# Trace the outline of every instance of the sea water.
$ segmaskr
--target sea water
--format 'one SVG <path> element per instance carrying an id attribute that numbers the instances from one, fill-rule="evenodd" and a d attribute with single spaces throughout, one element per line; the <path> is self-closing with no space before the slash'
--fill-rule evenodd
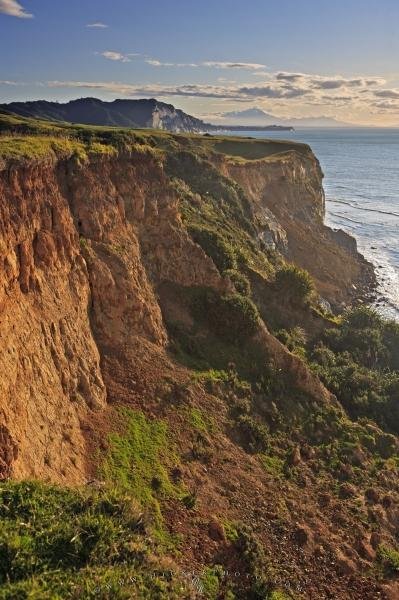
<path id="1" fill-rule="evenodd" d="M 304 128 L 293 131 L 237 132 L 236 134 L 265 138 L 277 138 L 308 143 L 319 160 L 324 174 L 324 187 L 326 195 L 326 223 L 331 227 L 344 230 L 356 238 L 359 250 L 375 267 L 379 285 L 378 290 L 377 307 L 380 312 L 391 318 L 399 319 L 399 129 L 367 128 Z"/>

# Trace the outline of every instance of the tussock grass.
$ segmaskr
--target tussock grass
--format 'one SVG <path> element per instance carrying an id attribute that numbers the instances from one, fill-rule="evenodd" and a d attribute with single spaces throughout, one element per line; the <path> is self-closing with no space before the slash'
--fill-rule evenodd
<path id="1" fill-rule="evenodd" d="M 0 484 L 0 600 L 13 600 L 17 598 L 58 599 L 127 599 L 133 597 L 164 600 L 181 598 L 182 584 L 168 567 L 166 574 L 160 567 L 161 559 L 156 557 L 156 548 L 146 535 L 141 513 L 136 503 L 130 495 L 106 491 L 96 491 L 61 488 L 36 482 L 12 482 Z"/>

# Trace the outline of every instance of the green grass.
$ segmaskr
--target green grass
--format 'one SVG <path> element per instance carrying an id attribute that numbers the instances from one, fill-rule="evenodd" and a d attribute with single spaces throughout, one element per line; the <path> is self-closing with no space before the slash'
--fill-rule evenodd
<path id="1" fill-rule="evenodd" d="M 104 491 L 98 492 L 61 488 L 36 482 L 0 483 L 0 600 L 33 599 L 125 599 L 133 597 L 165 599 L 181 597 L 182 584 L 170 570 L 164 575 L 156 548 L 144 532 L 141 514 L 131 496 Z"/>
<path id="2" fill-rule="evenodd" d="M 168 436 L 167 424 L 160 420 L 148 420 L 142 412 L 124 408 L 119 410 L 124 423 L 124 433 L 112 433 L 109 437 L 109 448 L 102 466 L 101 471 L 105 480 L 117 489 L 130 493 L 144 506 L 151 506 L 159 496 L 175 496 L 178 490 L 170 481 L 167 468 L 176 465 L 177 458 Z"/>
<path id="3" fill-rule="evenodd" d="M 282 477 L 284 472 L 284 461 L 278 457 L 263 454 L 260 458 L 262 466 L 264 467 L 265 471 L 277 479 Z"/>
<path id="4" fill-rule="evenodd" d="M 276 140 L 264 140 L 254 139 L 250 140 L 238 137 L 227 137 L 225 138 L 215 138 L 214 150 L 227 155 L 241 158 L 247 160 L 257 160 L 266 158 L 274 155 L 291 151 L 295 151 L 304 154 L 309 153 L 309 147 L 305 144 L 295 143 Z"/>
<path id="5" fill-rule="evenodd" d="M 377 552 L 377 558 L 383 568 L 386 575 L 391 576 L 396 576 L 399 572 L 399 552 L 392 548 L 383 545 L 379 545 Z"/>
<path id="6" fill-rule="evenodd" d="M 122 408 L 119 413 L 123 424 L 123 431 L 119 433 L 110 433 L 109 438 L 109 447 L 100 468 L 100 472 L 107 485 L 120 492 L 131 494 L 147 513 L 153 528 L 153 533 L 157 540 L 167 547 L 171 548 L 175 546 L 175 542 L 165 529 L 161 506 L 163 500 L 171 497 L 182 499 L 185 493 L 183 488 L 172 483 L 169 477 L 169 470 L 177 465 L 179 461 L 169 437 L 166 423 L 160 420 L 147 419 L 141 411 L 133 411 L 127 408 Z"/>
<path id="7" fill-rule="evenodd" d="M 198 431 L 206 433 L 213 432 L 215 429 L 215 425 L 214 420 L 210 417 L 204 414 L 199 408 L 191 407 L 188 412 L 189 421 L 191 426 Z"/>
<path id="8" fill-rule="evenodd" d="M 35 136 L 10 136 L 0 137 L 0 157 L 6 160 L 13 159 L 33 159 L 38 160 L 50 157 L 54 158 L 71 156 L 74 154 L 79 157 L 85 157 L 86 153 L 84 145 L 78 141 L 53 137 Z"/>
<path id="9" fill-rule="evenodd" d="M 264 252 L 253 223 L 249 202 L 241 188 L 232 180 L 222 176 L 219 171 L 210 164 L 209 156 L 201 157 L 201 140 L 197 149 L 193 152 L 183 151 L 166 154 L 165 170 L 174 183 L 176 192 L 180 199 L 180 208 L 184 223 L 193 240 L 201 246 L 206 254 L 210 256 L 221 273 L 233 269 L 245 275 L 250 268 L 268 279 L 275 270 Z"/>
<path id="10" fill-rule="evenodd" d="M 200 581 L 200 585 L 199 587 L 203 597 L 207 600 L 216 600 L 219 596 L 221 573 L 217 566 L 213 567 L 209 567 L 205 568 L 201 576 Z"/>

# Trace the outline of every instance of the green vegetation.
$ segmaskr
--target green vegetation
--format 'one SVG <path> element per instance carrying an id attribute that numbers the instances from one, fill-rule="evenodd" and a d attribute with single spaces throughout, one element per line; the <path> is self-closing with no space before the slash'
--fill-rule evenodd
<path id="1" fill-rule="evenodd" d="M 266 558 L 263 548 L 251 528 L 241 525 L 238 529 L 238 536 L 235 542 L 235 546 L 245 566 L 248 576 L 248 581 L 250 586 L 246 597 L 256 600 L 268 600 L 275 591 L 275 587 L 273 582 L 275 575 L 273 569 Z"/>
<path id="2" fill-rule="evenodd" d="M 160 599 L 181 598 L 182 585 L 170 569 L 162 569 L 160 559 L 155 560 L 156 547 L 145 534 L 143 516 L 131 496 L 118 493 L 71 490 L 34 482 L 0 483 L 0 599 L 13 600 L 17 598 L 58 599 L 126 599 L 136 596 L 145 599 Z"/>
<path id="3" fill-rule="evenodd" d="M 28 158 L 41 159 L 51 156 L 64 157 L 70 155 L 70 147 L 76 144 L 83 144 L 83 148 L 75 146 L 83 156 L 90 154 L 112 154 L 119 151 L 152 153 L 155 158 L 159 159 L 163 151 L 176 152 L 183 142 L 186 148 L 205 158 L 211 152 L 224 153 L 232 157 L 255 158 L 264 158 L 293 150 L 300 153 L 308 153 L 309 149 L 307 145 L 273 140 L 252 140 L 219 136 L 206 137 L 193 134 L 173 134 L 166 131 L 147 129 L 134 129 L 115 127 L 83 125 L 21 117 L 0 109 L 0 157 L 6 159 L 21 159 Z"/>
<path id="4" fill-rule="evenodd" d="M 77 141 L 73 141 L 68 139 L 61 139 L 53 137 L 35 137 L 31 136 L 17 137 L 12 136 L 10 137 L 0 137 L 0 157 L 6 159 L 35 159 L 37 160 L 49 157 L 55 158 L 60 157 L 68 157 L 74 155 L 80 159 L 86 157 L 85 148 L 83 144 Z"/>
<path id="5" fill-rule="evenodd" d="M 213 331 L 220 337 L 228 342 L 237 344 L 241 343 L 250 337 L 256 332 L 259 322 L 259 315 L 255 304 L 248 298 L 239 294 L 233 294 L 221 295 L 209 288 L 197 288 L 192 303 L 192 310 L 194 315 L 200 322 L 204 322 Z"/>
<path id="6" fill-rule="evenodd" d="M 243 274 L 236 270 L 232 269 L 228 269 L 223 272 L 224 277 L 228 277 L 233 284 L 237 292 L 238 293 L 244 296 L 250 296 L 251 292 L 251 288 L 249 279 Z"/>
<path id="7" fill-rule="evenodd" d="M 293 597 L 291 596 L 289 596 L 284 592 L 280 590 L 274 590 L 276 591 L 272 591 L 268 598 L 268 600 L 291 600 L 289 599 Z"/>
<path id="8" fill-rule="evenodd" d="M 83 250 L 88 248 L 88 241 L 85 237 L 81 236 L 80 235 L 79 242 L 80 248 Z"/>
<path id="9" fill-rule="evenodd" d="M 326 330 L 321 341 L 314 346 L 311 355 L 314 370 L 330 390 L 336 395 L 352 418 L 366 417 L 373 420 L 384 429 L 393 433 L 399 433 L 399 374 L 398 370 L 399 342 L 399 323 L 383 320 L 376 312 L 369 308 L 362 306 L 347 312 L 343 317 L 340 326 Z"/>
<path id="10" fill-rule="evenodd" d="M 301 154 L 305 154 L 309 152 L 309 147 L 304 144 L 293 143 L 277 140 L 261 140 L 254 138 L 250 139 L 246 138 L 239 138 L 229 137 L 216 142 L 214 149 L 218 152 L 247 160 L 257 160 L 266 158 L 274 155 L 291 151 L 295 151 Z"/>
<path id="11" fill-rule="evenodd" d="M 292 264 L 287 264 L 276 272 L 275 286 L 282 299 L 285 298 L 294 306 L 300 307 L 309 304 L 310 301 L 314 292 L 314 284 L 312 279 L 308 272 Z"/>
<path id="12" fill-rule="evenodd" d="M 179 151 L 168 153 L 165 166 L 168 175 L 174 179 L 176 191 L 180 197 L 182 215 L 188 231 L 193 238 L 212 259 L 221 273 L 232 269 L 246 276 L 246 269 L 252 269 L 266 277 L 270 276 L 274 269 L 262 247 L 252 222 L 252 218 L 249 204 L 241 188 L 232 180 L 222 176 L 218 170 L 202 155 L 200 146 L 195 152 Z"/>
<path id="13" fill-rule="evenodd" d="M 249 376 L 264 370 L 262 358 L 266 353 L 254 336 L 259 326 L 259 317 L 256 307 L 250 299 L 239 294 L 221 294 L 210 288 L 196 287 L 188 288 L 172 285 L 170 291 L 176 299 L 176 305 L 181 306 L 181 310 L 190 314 L 193 320 L 192 326 L 186 322 L 169 320 L 166 314 L 165 319 L 168 329 L 170 341 L 170 349 L 177 361 L 201 373 L 205 371 L 227 371 L 230 364 L 234 363 L 241 375 Z"/>
<path id="14" fill-rule="evenodd" d="M 219 596 L 220 582 L 223 572 L 223 568 L 216 566 L 214 567 L 209 567 L 205 568 L 201 576 L 200 581 L 200 585 L 199 587 L 203 596 L 207 600 L 217 600 Z"/>
<path id="15" fill-rule="evenodd" d="M 261 462 L 266 472 L 275 477 L 278 478 L 282 477 L 284 473 L 284 461 L 280 458 L 276 456 L 272 456 L 264 454 L 261 457 Z"/>
<path id="16" fill-rule="evenodd" d="M 179 462 L 168 438 L 167 426 L 165 422 L 157 420 L 148 420 L 142 412 L 124 408 L 119 410 L 123 423 L 122 432 L 109 434 L 109 447 L 101 467 L 101 474 L 109 486 L 123 493 L 130 493 L 148 513 L 153 520 L 156 535 L 160 540 L 168 542 L 166 533 L 163 527 L 163 518 L 161 512 L 159 500 L 166 497 L 182 497 L 183 491 L 170 481 L 168 468 L 172 468 Z"/>
<path id="17" fill-rule="evenodd" d="M 235 542 L 238 540 L 239 536 L 239 525 L 236 523 L 231 522 L 227 520 L 223 522 L 223 528 L 225 533 L 226 539 L 230 541 L 231 542 Z"/>
<path id="18" fill-rule="evenodd" d="M 222 272 L 228 269 L 234 269 L 236 262 L 234 251 L 231 245 L 223 239 L 223 237 L 213 230 L 197 226 L 189 227 L 189 232 L 194 241 L 202 247 L 206 254 L 211 257 L 220 272 Z"/>
<path id="19" fill-rule="evenodd" d="M 189 417 L 190 425 L 196 430 L 204 433 L 213 431 L 215 428 L 215 424 L 213 419 L 203 413 L 200 409 L 193 407 L 189 408 Z"/>
<path id="20" fill-rule="evenodd" d="M 379 545 L 377 552 L 377 558 L 383 568 L 386 575 L 391 576 L 396 576 L 399 572 L 399 553 L 398 551 L 383 545 Z"/>
<path id="21" fill-rule="evenodd" d="M 251 415 L 240 415 L 237 420 L 237 428 L 242 439 L 242 442 L 245 448 L 251 453 L 264 452 L 268 449 L 269 443 L 269 433 L 267 427 L 262 422 L 255 420 Z"/>
<path id="22" fill-rule="evenodd" d="M 307 336 L 305 330 L 301 327 L 297 326 L 289 330 L 284 329 L 280 330 L 275 333 L 276 336 L 290 351 L 304 359 L 306 358 L 306 348 Z"/>

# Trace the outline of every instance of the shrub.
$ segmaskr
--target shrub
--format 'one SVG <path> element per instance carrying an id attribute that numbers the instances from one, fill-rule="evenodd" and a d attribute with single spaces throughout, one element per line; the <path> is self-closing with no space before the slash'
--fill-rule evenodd
<path id="1" fill-rule="evenodd" d="M 348 328 L 357 329 L 373 328 L 374 329 L 380 327 L 382 324 L 382 319 L 375 310 L 365 305 L 360 306 L 356 307 L 349 310 L 345 313 L 343 318 L 343 322 Z"/>
<path id="2" fill-rule="evenodd" d="M 349 310 L 345 313 L 340 327 L 329 330 L 325 333 L 325 338 L 329 346 L 336 352 L 341 352 L 346 351 L 350 352 L 355 360 L 361 364 L 369 368 L 384 367 L 390 367 L 391 360 L 395 357 L 390 355 L 390 350 L 395 355 L 396 346 L 395 339 L 396 324 L 391 325 L 389 322 L 384 323 L 381 317 L 371 308 L 365 306 L 361 306 Z M 399 327 L 398 330 L 398 338 L 397 343 L 399 343 Z M 384 340 L 384 331 L 386 331 Z"/>
<path id="3" fill-rule="evenodd" d="M 305 358 L 306 354 L 305 345 L 307 341 L 307 337 L 306 333 L 303 328 L 297 326 L 290 330 L 283 329 L 278 331 L 275 335 L 290 351 L 294 353 L 303 358 Z"/>
<path id="4" fill-rule="evenodd" d="M 273 591 L 274 586 L 273 582 L 275 575 L 270 565 L 269 565 L 262 546 L 251 529 L 241 524 L 237 530 L 237 537 L 235 546 L 245 565 L 248 576 L 247 580 L 250 586 L 247 597 L 253 600 L 263 600 L 268 599 Z"/>
<path id="5" fill-rule="evenodd" d="M 220 272 L 222 272 L 227 269 L 234 269 L 236 265 L 236 261 L 234 251 L 231 245 L 219 235 L 216 231 L 204 227 L 194 226 L 189 227 L 189 233 L 194 241 L 201 246 L 204 251 L 213 261 Z"/>
<path id="6" fill-rule="evenodd" d="M 379 561 L 382 565 L 386 573 L 392 575 L 399 573 L 399 552 L 393 549 L 386 546 L 380 545 L 377 551 L 377 557 Z"/>
<path id="7" fill-rule="evenodd" d="M 259 313 L 254 303 L 246 297 L 239 294 L 230 294 L 222 296 L 211 289 L 203 288 L 197 290 L 192 306 L 194 314 L 197 318 L 203 322 L 205 321 L 212 330 L 220 337 L 232 343 L 239 343 L 246 340 L 256 332 L 259 322 Z"/>
<path id="8" fill-rule="evenodd" d="M 243 442 L 244 447 L 250 452 L 255 453 L 260 452 L 264 452 L 268 449 L 269 443 L 269 435 L 268 428 L 263 424 L 257 421 L 251 416 L 247 414 L 239 416 L 237 423 L 237 427 Z"/>
<path id="9" fill-rule="evenodd" d="M 314 292 L 314 284 L 310 274 L 306 271 L 294 265 L 286 265 L 277 271 L 276 274 L 275 285 L 278 291 L 283 297 L 287 297 L 293 305 L 301 306 L 305 305 L 309 302 L 311 297 Z"/>
<path id="10" fill-rule="evenodd" d="M 202 593 L 203 597 L 207 600 L 216 600 L 219 598 L 220 584 L 223 578 L 224 574 L 223 568 L 219 565 L 215 565 L 214 567 L 206 567 L 203 572 L 201 578 L 200 582 L 200 586 Z"/>
<path id="11" fill-rule="evenodd" d="M 389 367 L 395 370 L 399 370 L 399 323 L 394 321 L 389 321 L 384 323 L 382 330 L 382 334 L 383 342 L 388 352 Z"/>
<path id="12" fill-rule="evenodd" d="M 196 495 L 192 493 L 188 493 L 190 494 L 187 494 L 182 497 L 182 501 L 184 505 L 187 509 L 192 510 L 194 509 L 196 505 L 197 499 Z"/>
<path id="13" fill-rule="evenodd" d="M 338 398 L 352 418 L 366 417 L 373 420 L 384 429 L 394 433 L 399 433 L 399 372 L 399 324 L 391 321 L 386 321 L 371 308 L 364 306 L 360 306 L 347 311 L 338 326 L 325 331 L 323 337 L 324 344 L 319 344 L 313 349 L 312 358 L 316 364 L 314 368 L 324 383 Z"/>
<path id="14" fill-rule="evenodd" d="M 238 271 L 233 269 L 228 269 L 224 271 L 223 275 L 228 277 L 233 284 L 235 288 L 238 293 L 244 296 L 249 296 L 251 292 L 250 283 L 248 278 L 244 275 Z"/>
<path id="15" fill-rule="evenodd" d="M 235 419 L 243 415 L 249 414 L 251 411 L 251 400 L 248 398 L 240 398 L 233 396 L 230 400 L 230 414 L 233 419 Z"/>

